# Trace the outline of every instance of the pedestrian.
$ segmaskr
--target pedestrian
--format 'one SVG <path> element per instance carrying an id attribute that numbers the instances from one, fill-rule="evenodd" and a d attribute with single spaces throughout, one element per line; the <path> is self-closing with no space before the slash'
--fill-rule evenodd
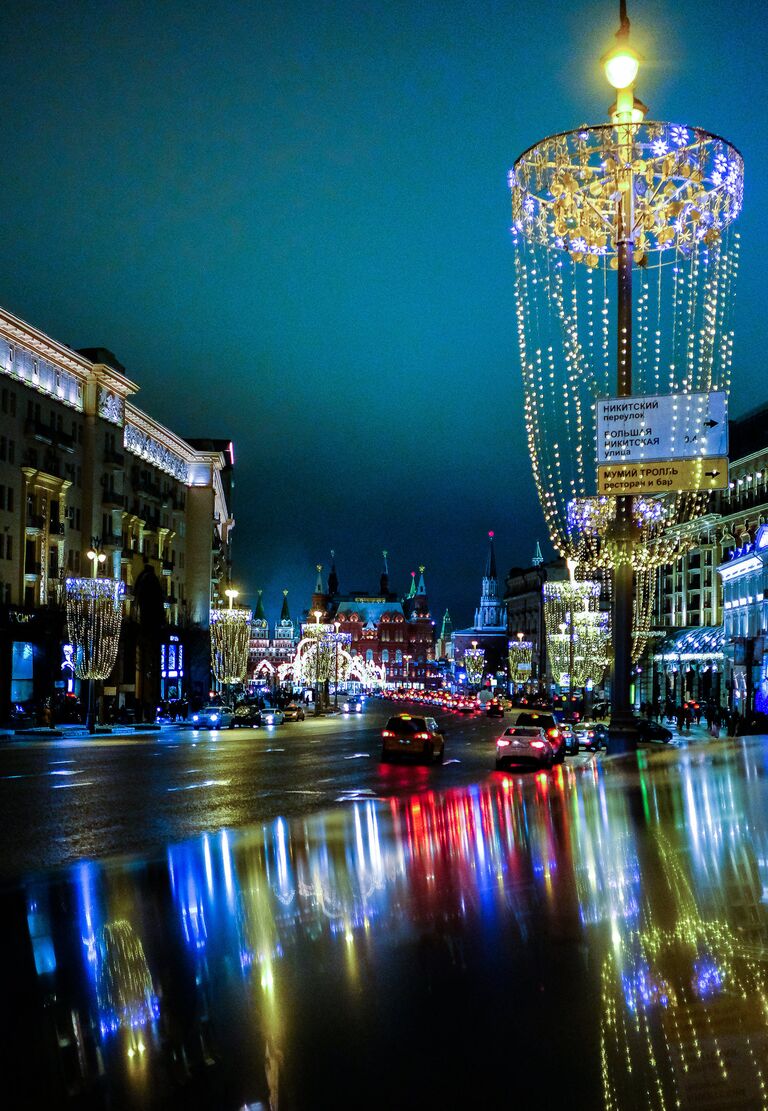
<path id="1" fill-rule="evenodd" d="M 676 713 L 676 721 L 678 732 L 682 734 L 684 730 L 685 718 L 685 711 L 683 706 L 678 706 Z"/>

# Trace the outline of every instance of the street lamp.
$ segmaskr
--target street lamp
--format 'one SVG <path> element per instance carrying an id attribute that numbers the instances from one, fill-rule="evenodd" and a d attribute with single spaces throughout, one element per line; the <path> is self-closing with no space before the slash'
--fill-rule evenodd
<path id="1" fill-rule="evenodd" d="M 610 462 L 634 464 L 637 458 L 615 458 L 606 437 L 599 443 L 601 490 L 595 480 L 596 398 L 609 398 L 612 412 L 631 420 L 635 395 L 681 397 L 680 424 L 698 421 L 698 395 L 729 390 L 732 334 L 729 321 L 739 238 L 731 232 L 743 202 L 743 158 L 729 142 L 700 128 L 645 119 L 646 109 L 633 95 L 641 59 L 631 45 L 625 0 L 620 1 L 620 26 L 614 46 L 602 60 L 606 78 L 617 93 L 608 124 L 586 125 L 539 140 L 518 158 L 510 175 L 515 253 L 515 289 L 528 444 L 539 496 L 555 550 L 578 560 L 580 582 L 601 581 L 612 590 L 613 671 L 610 751 L 633 749 L 637 740 L 630 700 L 632 666 L 647 639 L 653 595 L 650 584 L 657 568 L 676 561 L 696 540 L 680 526 L 699 517 L 721 468 L 699 474 L 687 484 L 656 499 L 657 486 L 638 475 L 623 477 L 608 470 Z M 640 291 L 633 310 L 633 267 Z M 608 295 L 612 281 L 616 271 L 616 297 Z M 581 658 L 582 613 L 578 611 Z M 686 457 L 681 435 L 678 456 Z"/>
<path id="2" fill-rule="evenodd" d="M 320 620 L 324 612 L 316 609 L 313 613 L 316 621 L 316 626 L 315 635 L 316 639 L 315 648 L 315 680 L 315 716 L 319 716 L 320 712 Z"/>
<path id="3" fill-rule="evenodd" d="M 105 553 L 94 549 L 89 549 L 86 554 L 92 565 L 92 578 L 97 579 L 99 576 L 99 568 L 105 564 L 107 557 Z"/>
<path id="4" fill-rule="evenodd" d="M 405 667 L 404 668 L 404 672 L 405 682 L 406 686 L 409 686 L 409 664 L 411 659 L 413 658 L 411 654 L 404 654 L 403 659 Z"/>
<path id="5" fill-rule="evenodd" d="M 334 626 L 335 667 L 334 704 L 334 710 L 338 711 L 338 658 L 339 636 L 340 622 L 336 620 L 333 622 Z"/>
<path id="6" fill-rule="evenodd" d="M 239 592 L 235 589 L 230 587 L 224 590 L 225 595 L 228 599 L 229 603 L 229 607 L 230 611 L 233 607 L 234 601 L 239 595 Z"/>

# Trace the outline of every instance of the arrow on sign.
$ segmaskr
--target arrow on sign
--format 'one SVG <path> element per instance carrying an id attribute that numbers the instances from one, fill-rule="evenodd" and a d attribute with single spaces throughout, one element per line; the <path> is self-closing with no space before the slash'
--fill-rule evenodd
<path id="1" fill-rule="evenodd" d="M 713 478 L 719 475 L 721 471 L 717 470 L 713 470 L 711 471 L 704 472 L 704 473 L 706 477 L 713 477 Z"/>
<path id="2" fill-rule="evenodd" d="M 712 428 L 718 425 L 719 422 L 711 419 L 704 422 L 703 423 L 705 427 Z"/>

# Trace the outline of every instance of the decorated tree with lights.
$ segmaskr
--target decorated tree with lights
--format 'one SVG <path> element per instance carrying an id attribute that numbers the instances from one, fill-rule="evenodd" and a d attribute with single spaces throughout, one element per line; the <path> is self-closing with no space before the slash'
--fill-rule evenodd
<path id="1" fill-rule="evenodd" d="M 614 643 L 621 648 L 614 676 L 614 712 L 629 713 L 629 629 L 634 626 L 633 651 L 638 654 L 648 629 L 654 570 L 686 552 L 696 538 L 684 525 L 702 513 L 709 493 L 672 492 L 662 497 L 596 496 L 596 399 L 637 394 L 675 395 L 681 421 L 693 426 L 702 393 L 729 390 L 733 353 L 730 313 L 738 261 L 738 236 L 732 229 L 743 202 L 743 162 L 740 153 L 724 139 L 695 127 L 645 120 L 647 109 L 633 94 L 640 59 L 628 43 L 629 22 L 623 0 L 617 44 L 604 60 L 606 74 L 617 95 L 609 124 L 586 126 L 545 138 L 521 154 L 511 172 L 516 318 L 525 396 L 525 422 L 535 481 L 552 543 L 559 554 L 577 559 L 579 579 L 603 578 L 614 591 Z"/>

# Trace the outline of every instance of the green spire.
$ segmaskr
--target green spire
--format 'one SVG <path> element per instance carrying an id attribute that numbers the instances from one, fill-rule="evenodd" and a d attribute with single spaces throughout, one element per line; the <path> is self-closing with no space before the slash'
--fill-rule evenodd
<path id="1" fill-rule="evenodd" d="M 452 632 L 452 621 L 448 609 L 446 609 L 442 621 L 440 639 L 445 640 L 450 639 Z"/>
<path id="2" fill-rule="evenodd" d="M 416 596 L 416 572 L 412 570 L 411 575 L 412 579 L 410 589 L 407 596 L 408 599 L 412 598 Z"/>
<path id="3" fill-rule="evenodd" d="M 285 620 L 290 621 L 290 614 L 287 599 L 288 593 L 287 589 L 282 591 L 284 595 L 280 619 L 281 621 Z"/>
<path id="4" fill-rule="evenodd" d="M 256 621 L 262 621 L 267 622 L 262 600 L 262 590 L 257 591 L 258 598 L 253 620 Z"/>

